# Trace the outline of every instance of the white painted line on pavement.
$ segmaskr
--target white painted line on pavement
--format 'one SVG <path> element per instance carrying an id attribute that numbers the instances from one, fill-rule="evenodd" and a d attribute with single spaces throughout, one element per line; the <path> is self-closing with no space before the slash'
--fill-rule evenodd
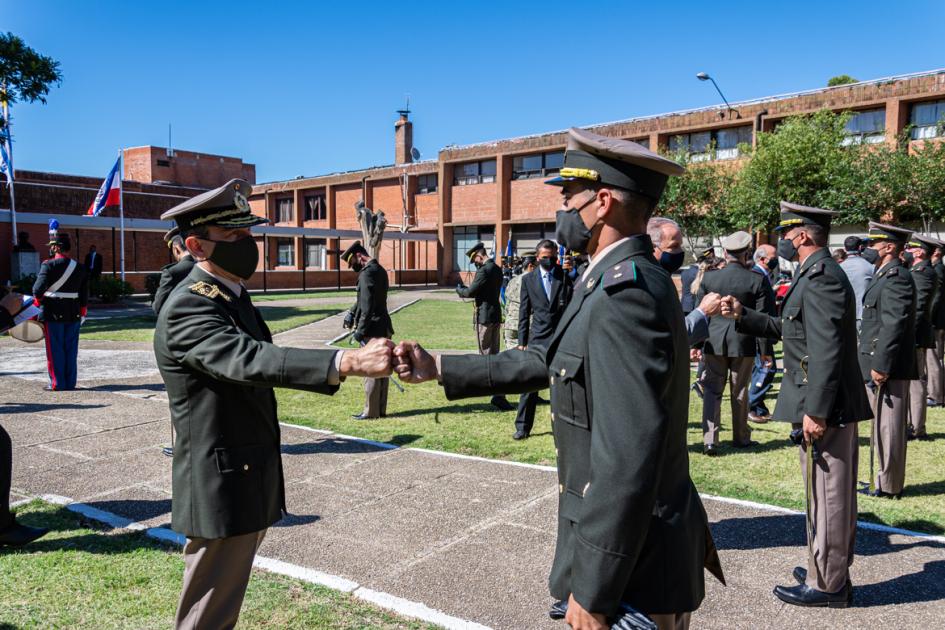
<path id="1" fill-rule="evenodd" d="M 271 572 L 346 593 L 402 616 L 436 624 L 449 630 L 491 630 L 486 626 L 449 615 L 420 603 L 409 600 L 387 593 L 366 588 L 351 580 L 280 560 L 257 555 L 252 563 L 255 567 Z M 142 524 L 129 519 L 58 495 L 47 494 L 38 497 L 47 502 L 57 505 L 96 521 L 102 522 L 114 528 L 142 532 L 147 536 L 183 547 L 187 540 L 183 535 L 166 528 L 148 528 Z M 34 499 L 25 499 L 12 505 L 24 504 Z"/>
<path id="2" fill-rule="evenodd" d="M 478 461 L 503 464 L 513 466 L 534 469 L 550 472 L 557 472 L 557 467 L 551 466 L 504 460 L 496 460 L 483 457 L 435 450 L 416 447 L 406 447 L 406 450 L 417 451 L 441 456 Z"/>

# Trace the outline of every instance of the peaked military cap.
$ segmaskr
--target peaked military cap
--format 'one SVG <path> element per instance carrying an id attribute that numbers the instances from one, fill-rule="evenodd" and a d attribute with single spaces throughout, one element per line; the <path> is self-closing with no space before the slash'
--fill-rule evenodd
<path id="1" fill-rule="evenodd" d="M 568 133 L 568 141 L 563 165 L 557 177 L 547 180 L 546 184 L 559 185 L 574 181 L 616 186 L 656 200 L 660 198 L 669 177 L 682 174 L 686 169 L 681 165 L 631 141 L 599 135 L 582 129 L 571 128 Z"/>
<path id="2" fill-rule="evenodd" d="M 484 252 L 487 250 L 483 242 L 478 242 L 466 252 L 466 256 L 471 260 L 475 255 L 481 251 Z"/>
<path id="3" fill-rule="evenodd" d="M 715 252 L 713 247 L 708 247 L 701 252 L 696 259 L 698 261 L 702 261 L 707 260 L 715 256 Z"/>
<path id="4" fill-rule="evenodd" d="M 350 259 L 354 254 L 358 254 L 369 255 L 366 249 L 362 245 L 361 241 L 356 241 L 351 245 L 342 253 L 341 258 L 345 262 L 350 264 Z"/>
<path id="5" fill-rule="evenodd" d="M 726 237 L 723 237 L 720 241 L 723 248 L 724 249 L 729 252 L 740 252 L 750 247 L 752 239 L 750 234 L 744 231 L 738 231 Z"/>
<path id="6" fill-rule="evenodd" d="M 802 225 L 816 225 L 825 229 L 829 229 L 832 218 L 838 214 L 834 211 L 800 205 L 784 201 L 780 202 L 780 224 L 774 229 L 777 231 L 788 229 Z"/>
<path id="7" fill-rule="evenodd" d="M 898 243 L 904 243 L 909 240 L 910 236 L 912 235 L 912 231 L 904 228 L 870 221 L 869 224 L 869 232 L 866 238 L 869 241 L 887 240 Z"/>
<path id="8" fill-rule="evenodd" d="M 945 243 L 938 239 L 927 235 L 917 234 L 913 233 L 907 244 L 908 247 L 920 248 L 924 249 L 927 253 L 931 254 L 932 250 L 937 247 L 941 247 Z"/>
<path id="9" fill-rule="evenodd" d="M 206 192 L 187 200 L 160 215 L 162 220 L 174 220 L 179 230 L 214 225 L 225 228 L 243 228 L 270 222 L 266 218 L 252 214 L 248 200 L 251 190 L 250 184 L 243 179 L 233 179 L 220 187 Z"/>

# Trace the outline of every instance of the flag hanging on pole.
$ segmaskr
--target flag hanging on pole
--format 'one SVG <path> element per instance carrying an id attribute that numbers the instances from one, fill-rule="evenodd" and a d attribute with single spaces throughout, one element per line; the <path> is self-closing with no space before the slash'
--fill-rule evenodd
<path id="1" fill-rule="evenodd" d="M 0 105 L 0 118 L 2 118 L 2 122 L 0 122 L 0 170 L 6 177 L 6 181 L 9 186 L 12 186 L 14 178 L 12 158 L 12 142 L 10 134 L 9 113 L 7 101 L 3 101 Z"/>
<path id="2" fill-rule="evenodd" d="M 94 200 L 88 209 L 86 214 L 89 216 L 97 216 L 104 210 L 109 207 L 119 207 L 121 204 L 121 188 L 122 184 L 120 168 L 121 158 L 119 157 L 101 186 Z"/>

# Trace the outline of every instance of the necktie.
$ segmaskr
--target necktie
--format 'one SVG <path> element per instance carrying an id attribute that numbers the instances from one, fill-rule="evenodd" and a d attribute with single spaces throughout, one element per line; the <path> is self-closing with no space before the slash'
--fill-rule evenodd
<path id="1" fill-rule="evenodd" d="M 546 271 L 543 275 L 543 281 L 545 293 L 547 298 L 550 303 L 551 299 L 551 274 Z"/>

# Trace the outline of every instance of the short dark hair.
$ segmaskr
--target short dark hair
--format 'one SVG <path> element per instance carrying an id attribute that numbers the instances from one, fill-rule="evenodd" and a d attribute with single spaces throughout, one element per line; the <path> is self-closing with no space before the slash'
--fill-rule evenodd
<path id="1" fill-rule="evenodd" d="M 194 236 L 203 239 L 207 239 L 209 235 L 209 231 L 207 226 L 193 226 L 180 230 L 180 235 L 183 241 L 190 236 Z"/>
<path id="2" fill-rule="evenodd" d="M 829 235 L 829 231 L 820 225 L 814 225 L 808 224 L 803 226 L 803 227 L 817 247 L 825 247 L 828 245 Z"/>
<path id="3" fill-rule="evenodd" d="M 553 251 L 556 257 L 558 248 L 554 242 L 549 239 L 544 239 L 539 242 L 536 248 L 536 256 L 539 251 L 544 249 L 548 249 Z"/>
<path id="4" fill-rule="evenodd" d="M 863 242 L 861 238 L 856 236 L 851 235 L 847 237 L 844 241 L 844 249 L 848 252 L 859 252 L 862 246 Z"/>

